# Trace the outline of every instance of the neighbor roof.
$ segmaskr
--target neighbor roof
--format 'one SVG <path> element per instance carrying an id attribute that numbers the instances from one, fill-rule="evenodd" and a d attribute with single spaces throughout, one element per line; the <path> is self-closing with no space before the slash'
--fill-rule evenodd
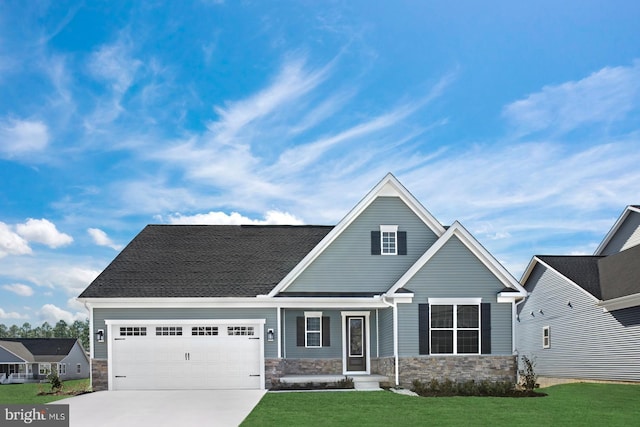
<path id="1" fill-rule="evenodd" d="M 2 338 L 0 345 L 27 361 L 42 362 L 56 362 L 61 360 L 68 355 L 78 339 L 74 338 Z"/>
<path id="2" fill-rule="evenodd" d="M 89 286 L 79 298 L 164 297 L 251 297 L 267 294 L 332 230 L 331 226 L 177 225 L 148 225 L 133 240 Z"/>
<path id="3" fill-rule="evenodd" d="M 599 268 L 599 277 L 601 283 L 606 283 L 602 290 L 604 300 L 608 300 L 629 295 L 640 293 L 640 245 L 635 246 L 620 252 L 606 257 L 599 260 L 598 264 Z"/>
<path id="4" fill-rule="evenodd" d="M 598 261 L 603 256 L 537 256 L 537 258 L 544 262 L 564 276 L 572 281 L 599 300 L 602 300 L 602 294 L 599 277 L 598 266 Z"/>

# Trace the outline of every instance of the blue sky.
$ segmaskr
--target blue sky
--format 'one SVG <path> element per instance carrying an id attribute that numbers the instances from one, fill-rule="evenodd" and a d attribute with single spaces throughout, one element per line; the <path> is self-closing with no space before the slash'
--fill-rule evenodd
<path id="1" fill-rule="evenodd" d="M 533 254 L 591 254 L 627 204 L 640 204 L 640 3 L 635 1 L 392 1 L 195 1 L 191 2 L 17 1 L 0 2 L 0 322 L 7 324 L 82 319 L 87 315 L 74 299 L 147 223 L 286 223 L 335 224 L 388 172 L 392 172 L 445 226 L 458 220 L 518 278 Z"/>

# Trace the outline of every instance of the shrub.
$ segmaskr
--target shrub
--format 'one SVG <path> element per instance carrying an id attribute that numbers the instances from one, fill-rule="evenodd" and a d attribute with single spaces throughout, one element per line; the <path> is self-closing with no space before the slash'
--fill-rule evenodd
<path id="1" fill-rule="evenodd" d="M 427 397 L 462 396 L 479 396 L 510 397 L 523 395 L 515 391 L 515 383 L 507 381 L 495 382 L 485 380 L 478 382 L 471 380 L 463 382 L 455 382 L 449 379 L 442 381 L 433 378 L 430 382 L 425 382 L 418 380 L 413 380 L 411 390 L 419 395 Z"/>
<path id="2" fill-rule="evenodd" d="M 521 358 L 522 364 L 524 365 L 523 369 L 519 370 L 519 374 L 521 379 L 520 385 L 527 391 L 532 391 L 540 385 L 537 382 L 537 375 L 534 370 L 535 366 L 535 362 L 527 357 L 523 355 Z"/>
<path id="3" fill-rule="evenodd" d="M 57 370 L 55 366 L 52 366 L 51 371 L 47 377 L 47 379 L 51 385 L 51 389 L 53 392 L 57 392 L 61 391 L 63 386 L 61 381 L 58 375 Z"/>

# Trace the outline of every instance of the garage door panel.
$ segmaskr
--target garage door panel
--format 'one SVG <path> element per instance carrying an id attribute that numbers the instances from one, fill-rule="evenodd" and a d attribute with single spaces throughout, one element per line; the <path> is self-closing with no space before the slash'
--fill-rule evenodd
<path id="1" fill-rule="evenodd" d="M 116 337 L 111 341 L 112 347 L 113 389 L 219 389 L 228 388 L 254 389 L 262 387 L 261 367 L 263 362 L 261 358 L 261 325 L 245 326 L 235 326 L 220 325 L 215 327 L 216 336 L 212 328 L 193 325 L 186 325 L 181 328 L 183 334 L 166 335 L 167 327 L 164 335 L 155 335 L 155 328 L 149 328 L 147 335 Z"/>

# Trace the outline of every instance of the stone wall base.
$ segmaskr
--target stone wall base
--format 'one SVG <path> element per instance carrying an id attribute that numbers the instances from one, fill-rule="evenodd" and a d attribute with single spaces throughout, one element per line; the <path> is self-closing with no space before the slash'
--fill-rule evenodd
<path id="1" fill-rule="evenodd" d="M 108 390 L 108 361 L 105 359 L 91 359 L 92 384 L 92 391 L 101 391 Z"/>

